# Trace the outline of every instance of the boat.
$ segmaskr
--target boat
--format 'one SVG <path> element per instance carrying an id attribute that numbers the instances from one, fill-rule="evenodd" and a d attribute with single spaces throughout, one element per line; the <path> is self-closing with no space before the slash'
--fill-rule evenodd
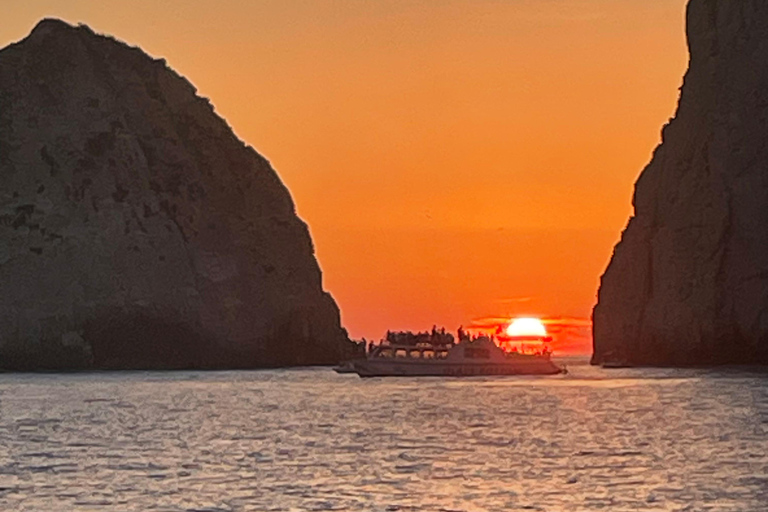
<path id="1" fill-rule="evenodd" d="M 351 361 L 354 371 L 361 377 L 402 376 L 450 376 L 455 377 L 489 375 L 552 375 L 564 373 L 565 369 L 555 364 L 551 359 L 551 352 L 546 348 L 533 353 L 526 353 L 500 347 L 489 336 L 481 336 L 473 339 L 465 338 L 456 344 L 435 346 L 427 344 L 411 346 L 382 343 L 370 350 L 366 358 Z"/>

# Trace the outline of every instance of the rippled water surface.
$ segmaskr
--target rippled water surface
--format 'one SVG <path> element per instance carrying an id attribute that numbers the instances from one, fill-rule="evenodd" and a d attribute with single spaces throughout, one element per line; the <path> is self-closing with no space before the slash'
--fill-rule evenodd
<path id="1" fill-rule="evenodd" d="M 72 510 L 169 511 L 367 510 L 376 511 L 620 510 L 768 511 L 768 375 L 760 372 L 638 369 L 606 370 L 573 363 L 569 376 L 530 377 L 361 379 L 323 369 L 242 372 L 122 373 L 55 375 L 0 375 L 0 510 L 68 511 Z"/>

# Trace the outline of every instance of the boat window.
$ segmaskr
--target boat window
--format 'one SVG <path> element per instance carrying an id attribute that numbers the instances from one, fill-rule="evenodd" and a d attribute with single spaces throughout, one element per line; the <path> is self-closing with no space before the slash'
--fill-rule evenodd
<path id="1" fill-rule="evenodd" d="M 435 352 L 431 350 L 425 350 L 424 352 L 423 350 L 422 356 L 423 358 L 430 359 L 435 358 Z"/>
<path id="2" fill-rule="evenodd" d="M 414 358 L 420 358 L 421 356 L 421 351 L 419 350 L 411 350 L 409 354 L 409 357 Z"/>
<path id="3" fill-rule="evenodd" d="M 404 349 L 397 349 L 395 352 L 395 357 L 407 357 L 407 351 Z"/>
<path id="4" fill-rule="evenodd" d="M 464 347 L 464 357 L 466 358 L 487 359 L 491 356 L 488 349 L 480 348 Z"/>

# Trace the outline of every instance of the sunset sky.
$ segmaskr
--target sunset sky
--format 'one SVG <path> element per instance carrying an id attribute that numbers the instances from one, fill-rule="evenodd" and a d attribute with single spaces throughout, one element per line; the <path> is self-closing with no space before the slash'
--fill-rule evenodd
<path id="1" fill-rule="evenodd" d="M 631 0 L 259 1 L 193 0 L 175 1 L 28 0 L 3 5 L 0 46 L 23 38 L 41 17 L 52 16 L 87 24 L 162 58 L 194 84 L 241 137 L 268 158 L 293 195 L 299 215 L 309 224 L 325 283 L 342 310 L 342 322 L 353 337 L 381 338 L 387 329 L 429 329 L 434 323 L 450 329 L 518 315 L 550 317 L 555 332 L 572 332 L 583 341 L 602 272 L 630 214 L 633 183 L 659 141 L 661 126 L 673 115 L 687 61 L 684 30 L 685 0 Z"/>

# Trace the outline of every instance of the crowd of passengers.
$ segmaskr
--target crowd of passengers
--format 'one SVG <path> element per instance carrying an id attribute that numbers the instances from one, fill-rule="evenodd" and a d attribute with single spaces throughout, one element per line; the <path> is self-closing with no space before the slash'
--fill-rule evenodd
<path id="1" fill-rule="evenodd" d="M 454 345 L 455 339 L 453 335 L 446 332 L 445 328 L 437 329 L 437 326 L 433 326 L 431 332 L 422 332 L 414 333 L 410 331 L 387 331 L 385 340 L 389 345 L 410 346 L 414 347 L 418 346 L 449 347 Z"/>

